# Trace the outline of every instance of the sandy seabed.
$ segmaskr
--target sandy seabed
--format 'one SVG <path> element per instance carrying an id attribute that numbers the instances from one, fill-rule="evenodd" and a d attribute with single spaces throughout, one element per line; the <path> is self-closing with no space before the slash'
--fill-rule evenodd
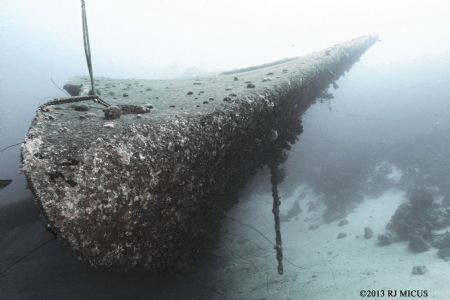
<path id="1" fill-rule="evenodd" d="M 348 225 L 338 226 L 339 220 L 324 225 L 321 220 L 323 205 L 312 211 L 308 211 L 307 202 L 320 203 L 320 198 L 305 186 L 300 186 L 288 197 L 282 197 L 282 208 L 285 215 L 297 200 L 303 210 L 297 216 L 282 224 L 283 244 L 285 258 L 283 275 L 277 275 L 275 253 L 270 242 L 274 240 L 273 217 L 271 211 L 272 199 L 269 193 L 253 193 L 249 202 L 244 196 L 241 203 L 228 212 L 229 219 L 223 227 L 223 236 L 221 244 L 215 251 L 220 262 L 210 279 L 210 285 L 216 287 L 217 299 L 361 299 L 360 290 L 397 291 L 397 297 L 388 297 L 400 299 L 399 292 L 404 290 L 427 291 L 429 299 L 450 299 L 450 289 L 448 285 L 450 281 L 449 263 L 438 258 L 436 249 L 417 254 L 409 251 L 406 242 L 397 242 L 387 246 L 378 246 L 377 235 L 385 232 L 385 228 L 396 208 L 407 198 L 403 190 L 389 189 L 377 198 L 367 198 L 347 215 Z M 424 275 L 412 275 L 412 267 L 424 264 L 428 270 Z M 364 238 L 364 229 L 367 225 L 375 232 L 371 239 Z M 345 233 L 346 237 L 338 239 L 338 233 Z M 311 225 L 319 226 L 315 229 L 310 229 Z M 265 239 L 263 233 L 269 240 Z"/>

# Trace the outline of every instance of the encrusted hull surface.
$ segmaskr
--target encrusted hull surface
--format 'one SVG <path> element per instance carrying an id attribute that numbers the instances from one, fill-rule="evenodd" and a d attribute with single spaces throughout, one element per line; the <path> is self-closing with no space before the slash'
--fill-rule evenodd
<path id="1" fill-rule="evenodd" d="M 127 268 L 135 267 L 159 271 L 188 263 L 200 253 L 223 208 L 233 203 L 235 194 L 257 168 L 269 162 L 274 148 L 284 152 L 302 131 L 299 115 L 314 101 L 362 55 L 377 40 L 376 36 L 365 36 L 303 57 L 288 59 L 270 64 L 186 80 L 123 80 L 100 78 L 96 80 L 102 99 L 115 106 L 120 115 L 107 114 L 107 120 L 100 104 L 92 102 L 42 106 L 37 112 L 22 148 L 23 169 L 50 228 L 86 261 L 95 266 Z M 87 85 L 87 78 L 77 78 L 71 83 Z"/>

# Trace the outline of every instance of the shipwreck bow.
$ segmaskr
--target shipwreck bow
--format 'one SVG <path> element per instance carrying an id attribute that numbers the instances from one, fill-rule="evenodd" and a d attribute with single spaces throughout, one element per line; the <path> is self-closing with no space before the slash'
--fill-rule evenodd
<path id="1" fill-rule="evenodd" d="M 275 145 L 278 150 L 288 149 L 302 131 L 299 116 L 336 80 L 377 40 L 377 36 L 365 36 L 302 57 L 288 59 L 264 65 L 185 80 L 121 80 L 105 78 L 96 79 L 96 88 L 111 106 L 106 108 L 97 102 L 47 103 L 39 108 L 22 147 L 23 170 L 50 228 L 84 259 L 93 265 L 108 267 L 138 267 L 159 271 L 194 258 L 203 248 L 204 240 L 217 220 L 217 212 L 232 203 L 236 192 L 259 166 L 269 163 Z M 71 84 L 89 86 L 89 78 L 77 78 Z"/>

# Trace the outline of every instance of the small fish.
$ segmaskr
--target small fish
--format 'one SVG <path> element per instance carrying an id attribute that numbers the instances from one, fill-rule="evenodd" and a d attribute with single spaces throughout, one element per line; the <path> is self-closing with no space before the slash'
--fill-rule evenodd
<path id="1" fill-rule="evenodd" d="M 0 189 L 6 188 L 12 181 L 13 180 L 4 180 L 0 179 Z"/>

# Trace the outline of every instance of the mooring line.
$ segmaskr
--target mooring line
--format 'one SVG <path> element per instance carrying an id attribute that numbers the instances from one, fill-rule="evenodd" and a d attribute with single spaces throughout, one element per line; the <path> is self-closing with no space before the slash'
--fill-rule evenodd
<path id="1" fill-rule="evenodd" d="M 276 244 L 269 238 L 257 228 L 251 225 L 241 221 L 225 213 L 223 213 L 224 216 L 229 219 L 239 224 L 248 228 L 257 233 L 265 240 L 275 248 L 276 246 Z M 283 255 L 283 259 L 289 264 L 299 269 L 305 270 L 306 268 L 294 263 L 287 257 Z"/>
<path id="2" fill-rule="evenodd" d="M 110 105 L 103 100 L 99 98 L 95 95 L 87 95 L 85 96 L 77 96 L 66 98 L 57 98 L 49 101 L 43 104 L 44 108 L 46 106 L 54 105 L 71 103 L 85 101 L 90 100 L 94 100 L 92 101 L 97 102 L 107 107 Z"/>
<path id="3" fill-rule="evenodd" d="M 71 95 L 65 90 L 56 84 L 56 83 L 51 76 L 50 74 L 50 80 L 54 86 L 64 94 L 68 95 L 69 96 Z"/>
<path id="4" fill-rule="evenodd" d="M 17 146 L 23 143 L 23 141 L 16 143 L 8 146 L 1 149 L 0 148 L 0 153 L 6 151 L 6 150 L 15 146 Z"/>
<path id="5" fill-rule="evenodd" d="M 90 44 L 88 29 L 87 17 L 85 5 L 85 0 L 81 0 L 82 14 L 83 36 L 84 47 L 87 65 L 89 73 L 91 85 L 91 89 L 92 95 L 96 95 L 94 83 L 91 55 Z"/>
<path id="6" fill-rule="evenodd" d="M 36 251 L 48 244 L 50 242 L 56 240 L 56 238 L 52 237 L 52 238 L 45 241 L 34 248 L 31 249 L 26 253 L 20 257 L 0 272 L 0 276 L 2 276 L 4 275 L 15 266 L 21 262 Z"/>
<path id="7" fill-rule="evenodd" d="M 278 264 L 277 270 L 280 275 L 284 274 L 283 263 L 282 240 L 281 235 L 280 214 L 280 210 L 279 208 L 281 203 L 280 198 L 278 191 L 278 186 L 280 174 L 279 173 L 279 166 L 270 166 L 271 174 L 272 191 L 273 201 L 273 206 L 272 210 L 274 217 L 275 238 L 276 244 L 275 242 L 274 248 L 276 251 L 276 256 Z"/>
<path id="8" fill-rule="evenodd" d="M 97 103 L 99 103 L 106 107 L 111 106 L 107 102 L 103 100 L 96 94 L 94 80 L 92 64 L 92 58 L 91 53 L 89 36 L 88 29 L 87 17 L 85 5 L 85 0 L 81 0 L 82 16 L 83 41 L 85 54 L 90 80 L 91 85 L 91 89 L 88 96 L 80 96 L 64 98 L 60 98 L 49 101 L 43 105 L 43 107 L 51 105 L 68 103 L 92 100 Z"/>

